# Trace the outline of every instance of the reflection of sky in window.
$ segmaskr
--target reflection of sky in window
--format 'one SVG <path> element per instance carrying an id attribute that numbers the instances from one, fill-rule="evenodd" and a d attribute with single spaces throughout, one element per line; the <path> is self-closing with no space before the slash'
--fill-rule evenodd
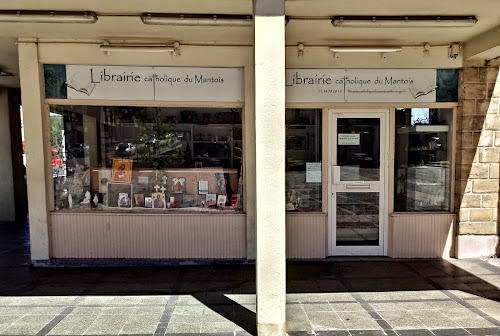
<path id="1" fill-rule="evenodd" d="M 412 108 L 411 111 L 411 125 L 420 124 L 428 124 L 430 121 L 429 108 Z"/>

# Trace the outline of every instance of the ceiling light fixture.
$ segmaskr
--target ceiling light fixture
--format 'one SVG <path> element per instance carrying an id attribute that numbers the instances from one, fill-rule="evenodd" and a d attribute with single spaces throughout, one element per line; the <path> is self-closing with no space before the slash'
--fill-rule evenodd
<path id="1" fill-rule="evenodd" d="M 335 16 L 330 23 L 335 27 L 357 27 L 380 28 L 393 28 L 410 27 L 414 28 L 423 27 L 433 28 L 440 27 L 470 27 L 475 25 L 478 21 L 475 16 Z"/>
<path id="2" fill-rule="evenodd" d="M 248 27 L 253 26 L 252 15 L 211 15 L 203 14 L 199 15 L 191 14 L 158 14 L 148 13 L 141 16 L 141 19 L 144 24 L 159 25 L 169 25 L 192 26 L 225 26 Z"/>
<path id="3" fill-rule="evenodd" d="M 99 17 L 93 12 L 73 12 L 51 11 L 26 11 L 21 10 L 17 11 L 0 11 L 0 22 L 19 23 L 95 23 Z"/>
<path id="4" fill-rule="evenodd" d="M 173 46 L 151 46 L 129 45 L 105 45 L 100 45 L 100 51 L 107 53 L 112 52 L 148 52 L 157 53 L 172 52 L 172 53 L 177 49 Z"/>
<path id="5" fill-rule="evenodd" d="M 330 47 L 330 50 L 335 53 L 389 53 L 400 52 L 402 51 L 402 47 L 360 47 L 352 46 L 350 47 Z"/>

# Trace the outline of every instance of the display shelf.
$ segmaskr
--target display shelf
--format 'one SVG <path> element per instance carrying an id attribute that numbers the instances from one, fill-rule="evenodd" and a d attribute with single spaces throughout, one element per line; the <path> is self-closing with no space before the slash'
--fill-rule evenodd
<path id="1" fill-rule="evenodd" d="M 415 133 L 445 133 L 449 131 L 449 126 L 447 125 L 413 125 L 415 126 L 407 127 L 403 127 L 398 129 L 397 132 L 398 134 Z"/>

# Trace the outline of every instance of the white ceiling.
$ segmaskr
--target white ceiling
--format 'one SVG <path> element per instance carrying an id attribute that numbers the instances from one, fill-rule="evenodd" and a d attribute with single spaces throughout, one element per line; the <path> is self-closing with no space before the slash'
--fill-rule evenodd
<path id="1" fill-rule="evenodd" d="M 422 45 L 426 43 L 433 45 L 444 45 L 456 42 L 466 42 L 500 25 L 500 0 L 428 0 L 412 1 L 389 0 L 286 0 L 286 14 L 292 18 L 286 28 L 287 45 L 301 42 L 305 44 L 343 45 Z M 88 0 L 84 1 L 36 0 L 2 0 L 0 4 L 0 10 L 52 10 L 95 11 L 100 19 L 94 24 L 30 24 L 20 23 L 0 24 L 0 67 L 17 75 L 13 78 L 0 77 L 0 86 L 18 86 L 17 54 L 16 39 L 21 37 L 56 40 L 61 39 L 103 41 L 115 41 L 166 42 L 179 41 L 183 43 L 217 42 L 221 43 L 252 43 L 253 31 L 251 27 L 245 28 L 152 26 L 143 24 L 138 15 L 145 12 L 168 13 L 252 14 L 252 0 L 150 0 L 146 1 L 130 0 Z M 293 17 L 331 17 L 337 15 L 475 15 L 479 22 L 472 28 L 411 28 L 401 29 L 389 28 L 363 29 L 332 27 L 329 19 L 319 20 L 294 20 Z"/>

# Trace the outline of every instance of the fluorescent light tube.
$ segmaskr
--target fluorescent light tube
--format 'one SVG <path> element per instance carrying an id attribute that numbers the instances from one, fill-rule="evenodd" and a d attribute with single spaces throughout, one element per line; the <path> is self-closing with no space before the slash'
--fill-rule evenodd
<path id="1" fill-rule="evenodd" d="M 357 27 L 380 28 L 397 28 L 408 27 L 415 28 L 426 27 L 430 28 L 443 27 L 470 27 L 475 25 L 478 21 L 475 16 L 335 16 L 331 22 L 334 27 Z"/>
<path id="2" fill-rule="evenodd" d="M 132 45 L 128 46 L 124 45 L 100 45 L 100 51 L 105 52 L 154 52 L 158 53 L 169 52 L 174 52 L 175 48 L 172 46 L 140 46 Z"/>
<path id="3" fill-rule="evenodd" d="M 400 52 L 402 51 L 402 47 L 358 47 L 352 46 L 354 47 L 330 47 L 330 51 L 337 53 L 387 53 Z"/>
<path id="4" fill-rule="evenodd" d="M 252 16 L 248 15 L 208 15 L 176 14 L 145 14 L 140 17 L 144 24 L 161 25 L 199 26 L 235 26 L 248 27 L 253 26 Z"/>
<path id="5" fill-rule="evenodd" d="M 46 11 L 0 11 L 0 22 L 25 23 L 95 23 L 98 19 L 96 14 L 92 12 L 68 12 Z"/>

